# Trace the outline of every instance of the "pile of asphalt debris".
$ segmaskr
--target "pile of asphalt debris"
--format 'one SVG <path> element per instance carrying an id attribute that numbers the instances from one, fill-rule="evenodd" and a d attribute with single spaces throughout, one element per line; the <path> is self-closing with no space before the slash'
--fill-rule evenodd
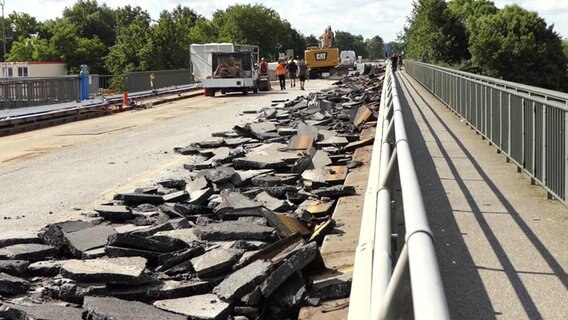
<path id="1" fill-rule="evenodd" d="M 213 134 L 210 138 L 175 150 L 187 157 L 188 176 L 162 181 L 152 186 L 136 189 L 131 193 L 117 194 L 112 202 L 99 206 L 84 220 L 49 224 L 38 233 L 14 231 L 0 233 L 0 319 L 89 319 L 93 320 L 152 319 L 296 319 L 302 306 L 319 304 L 321 300 L 349 296 L 350 278 L 310 281 L 308 276 L 325 268 L 318 249 L 325 235 L 333 231 L 336 222 L 331 218 L 337 198 L 355 194 L 354 187 L 342 184 L 349 170 L 362 164 L 350 158 L 356 148 L 373 143 L 372 139 L 359 140 L 359 134 L 377 114 L 382 83 L 382 70 L 374 68 L 364 76 L 342 78 L 333 88 L 291 101 L 273 101 L 272 105 L 261 110 L 254 122 L 235 126 L 232 131 Z"/>

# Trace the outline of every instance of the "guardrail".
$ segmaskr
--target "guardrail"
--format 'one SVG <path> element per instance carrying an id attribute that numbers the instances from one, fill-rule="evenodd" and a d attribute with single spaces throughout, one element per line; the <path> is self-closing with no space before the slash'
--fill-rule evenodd
<path id="1" fill-rule="evenodd" d="M 34 78 L 10 78 L 0 79 L 0 110 L 7 109 L 14 109 L 80 101 L 80 76 L 56 76 L 58 77 Z M 191 81 L 191 75 L 189 69 L 180 69 L 176 70 L 164 70 L 126 73 L 125 77 L 94 74 L 90 75 L 90 84 L 89 93 L 91 97 L 117 95 L 122 94 L 122 88 L 129 92 L 149 91 L 166 88 L 179 87 L 196 83 Z"/>
<path id="2" fill-rule="evenodd" d="M 9 109 L 36 106 L 74 101 L 79 98 L 79 80 L 78 76 L 61 76 L 59 77 L 31 78 L 9 78 L 0 80 L 0 109 Z"/>
<path id="3" fill-rule="evenodd" d="M 429 227 L 420 188 L 411 155 L 394 74 L 389 63 L 384 81 L 369 179 L 364 203 L 360 235 L 356 253 L 348 319 L 352 320 L 371 319 L 397 319 L 404 315 L 413 314 L 415 319 L 431 319 L 442 320 L 450 318 L 446 299 L 434 248 L 432 233 Z M 392 225 L 399 225 L 395 222 L 404 221 L 403 227 L 393 230 Z M 400 185 L 402 199 L 393 192 Z M 409 284 L 412 297 L 412 308 L 409 303 Z M 392 239 L 394 233 L 398 241 L 398 245 L 394 245 Z M 398 210 L 391 210 L 393 200 Z"/>
<path id="4" fill-rule="evenodd" d="M 468 124 L 492 144 L 520 169 L 531 177 L 531 182 L 540 184 L 548 193 L 549 198 L 554 197 L 568 207 L 568 94 L 473 74 L 413 61 L 405 61 L 406 72 L 420 82 Z"/>

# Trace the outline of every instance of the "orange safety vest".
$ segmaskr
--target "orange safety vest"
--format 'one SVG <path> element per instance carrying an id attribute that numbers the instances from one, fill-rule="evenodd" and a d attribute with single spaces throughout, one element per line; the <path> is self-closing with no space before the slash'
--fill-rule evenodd
<path id="1" fill-rule="evenodd" d="M 286 72 L 284 65 L 279 63 L 276 68 L 276 71 L 277 75 L 284 75 Z"/>

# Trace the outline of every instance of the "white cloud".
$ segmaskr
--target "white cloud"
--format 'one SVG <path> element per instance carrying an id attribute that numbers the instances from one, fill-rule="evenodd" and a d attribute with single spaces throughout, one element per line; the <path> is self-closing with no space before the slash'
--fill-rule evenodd
<path id="1" fill-rule="evenodd" d="M 340 30 L 363 35 L 366 39 L 379 34 L 386 42 L 396 40 L 396 34 L 403 30 L 406 17 L 410 15 L 412 8 L 412 0 L 368 0 L 330 1 L 290 0 L 286 1 L 276 0 L 255 1 L 237 0 L 160 0 L 124 0 L 118 1 L 98 0 L 99 3 L 105 3 L 110 7 L 114 8 L 128 5 L 141 7 L 149 12 L 153 18 L 157 18 L 160 12 L 164 10 L 171 10 L 179 4 L 191 8 L 205 17 L 210 18 L 214 11 L 224 9 L 231 5 L 239 3 L 260 3 L 278 12 L 282 18 L 288 20 L 296 30 L 306 35 L 312 34 L 319 36 L 327 26 L 331 25 L 334 30 Z M 496 5 L 501 8 L 506 5 L 516 3 L 529 10 L 536 11 L 543 17 L 548 24 L 554 24 L 557 32 L 564 37 L 568 37 L 568 0 L 495 0 Z M 40 20 L 52 19 L 61 16 L 63 9 L 74 4 L 76 0 L 30 0 L 22 1 L 8 0 L 5 7 L 6 15 L 12 11 L 26 12 Z"/>

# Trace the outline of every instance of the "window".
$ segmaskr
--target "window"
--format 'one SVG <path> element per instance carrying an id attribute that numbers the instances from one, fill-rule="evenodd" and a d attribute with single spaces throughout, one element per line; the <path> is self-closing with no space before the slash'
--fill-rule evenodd
<path id="1" fill-rule="evenodd" d="M 28 67 L 18 67 L 18 77 L 27 77 L 28 75 Z"/>
<path id="2" fill-rule="evenodd" d="M 2 78 L 13 77 L 13 72 L 12 67 L 2 67 L 2 75 L 0 76 L 4 77 Z"/>

